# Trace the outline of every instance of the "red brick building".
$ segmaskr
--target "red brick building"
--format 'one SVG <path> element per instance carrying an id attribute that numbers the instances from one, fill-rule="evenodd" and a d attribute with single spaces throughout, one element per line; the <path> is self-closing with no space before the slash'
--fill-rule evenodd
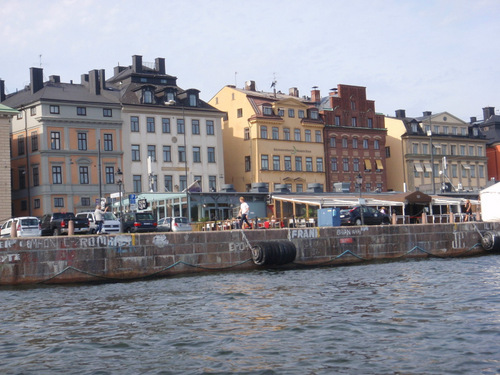
<path id="1" fill-rule="evenodd" d="M 385 163 L 385 156 L 386 130 L 384 124 L 384 115 L 375 113 L 375 101 L 366 99 L 366 87 L 339 84 L 336 89 L 332 89 L 328 97 L 321 99 L 319 90 L 315 89 L 312 92 L 312 101 L 316 102 L 324 119 L 325 126 L 324 133 L 326 172 L 325 191 L 360 191 L 356 183 L 356 177 L 360 176 L 362 180 L 362 191 L 366 192 L 375 191 L 387 191 L 387 185 Z"/>

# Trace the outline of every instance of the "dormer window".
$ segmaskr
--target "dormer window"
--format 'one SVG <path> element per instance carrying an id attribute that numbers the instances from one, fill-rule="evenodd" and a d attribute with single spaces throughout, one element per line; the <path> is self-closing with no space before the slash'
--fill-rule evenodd
<path id="1" fill-rule="evenodd" d="M 153 92 L 149 89 L 144 89 L 143 92 L 143 103 L 148 104 L 154 103 L 153 102 Z"/>
<path id="2" fill-rule="evenodd" d="M 417 133 L 418 132 L 418 128 L 416 123 L 412 123 L 411 125 L 411 129 L 413 133 Z"/>
<path id="3" fill-rule="evenodd" d="M 263 112 L 263 114 L 268 116 L 273 115 L 272 107 L 269 105 L 264 105 L 262 106 Z"/>
<path id="4" fill-rule="evenodd" d="M 310 118 L 314 120 L 317 120 L 319 117 L 318 111 L 316 110 L 310 110 Z"/>
<path id="5" fill-rule="evenodd" d="M 173 90 L 170 90 L 165 92 L 165 101 L 168 102 L 175 101 L 175 94 Z"/>
<path id="6" fill-rule="evenodd" d="M 195 94 L 189 94 L 189 105 L 193 107 L 196 107 L 197 105 L 197 95 Z"/>

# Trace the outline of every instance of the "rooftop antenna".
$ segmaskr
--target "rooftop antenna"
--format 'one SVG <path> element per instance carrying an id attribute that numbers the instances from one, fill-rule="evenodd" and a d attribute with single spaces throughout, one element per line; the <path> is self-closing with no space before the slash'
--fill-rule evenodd
<path id="1" fill-rule="evenodd" d="M 276 83 L 277 83 L 276 79 L 276 75 L 277 74 L 273 73 L 273 80 L 271 84 L 271 88 L 273 88 L 274 97 L 276 97 Z"/>
<path id="2" fill-rule="evenodd" d="M 39 57 L 39 63 L 41 69 L 42 66 L 42 54 L 40 54 Z"/>
<path id="3" fill-rule="evenodd" d="M 237 74 L 239 73 L 235 72 L 234 75 L 235 73 L 235 87 L 237 87 Z"/>

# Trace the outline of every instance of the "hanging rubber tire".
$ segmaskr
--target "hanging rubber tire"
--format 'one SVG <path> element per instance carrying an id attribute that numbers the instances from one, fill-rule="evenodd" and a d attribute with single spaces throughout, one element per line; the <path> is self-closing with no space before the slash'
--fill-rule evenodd
<path id="1" fill-rule="evenodd" d="M 267 241 L 265 242 L 259 242 L 252 247 L 252 257 L 255 264 L 260 265 L 283 265 L 294 261 L 296 256 L 296 248 L 292 241 Z"/>
<path id="2" fill-rule="evenodd" d="M 484 233 L 481 240 L 481 244 L 484 249 L 488 251 L 499 251 L 500 249 L 500 232 L 491 232 L 489 231 Z"/>

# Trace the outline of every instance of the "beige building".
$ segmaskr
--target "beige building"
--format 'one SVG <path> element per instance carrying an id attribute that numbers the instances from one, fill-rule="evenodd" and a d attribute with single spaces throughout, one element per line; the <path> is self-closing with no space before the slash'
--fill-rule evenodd
<path id="1" fill-rule="evenodd" d="M 0 175 L 0 223 L 10 218 L 12 215 L 11 183 L 10 148 L 10 132 L 12 117 L 17 115 L 18 111 L 4 105 L 0 104 L 0 164 L 3 171 Z"/>
<path id="2" fill-rule="evenodd" d="M 412 191 L 419 190 L 428 194 L 433 194 L 443 192 L 460 192 L 465 191 L 476 192 L 486 186 L 487 178 L 486 140 L 480 135 L 477 126 L 472 126 L 447 112 L 435 114 L 424 112 L 422 117 L 406 117 L 405 110 L 396 110 L 396 117 L 385 117 L 385 125 L 387 129 L 386 148 L 387 181 L 388 189 L 396 191 Z"/>
<path id="3" fill-rule="evenodd" d="M 247 81 L 244 89 L 239 89 L 234 86 L 225 86 L 208 103 L 226 113 L 223 124 L 224 159 L 226 183 L 233 184 L 237 191 L 249 191 L 253 183 L 264 183 L 271 192 L 285 186 L 293 192 L 306 191 L 308 187 L 324 188 L 325 181 L 323 131 L 323 123 L 316 108 L 309 98 L 300 98 L 296 88 L 291 88 L 289 96 L 279 92 L 256 92 L 255 82 Z"/>

